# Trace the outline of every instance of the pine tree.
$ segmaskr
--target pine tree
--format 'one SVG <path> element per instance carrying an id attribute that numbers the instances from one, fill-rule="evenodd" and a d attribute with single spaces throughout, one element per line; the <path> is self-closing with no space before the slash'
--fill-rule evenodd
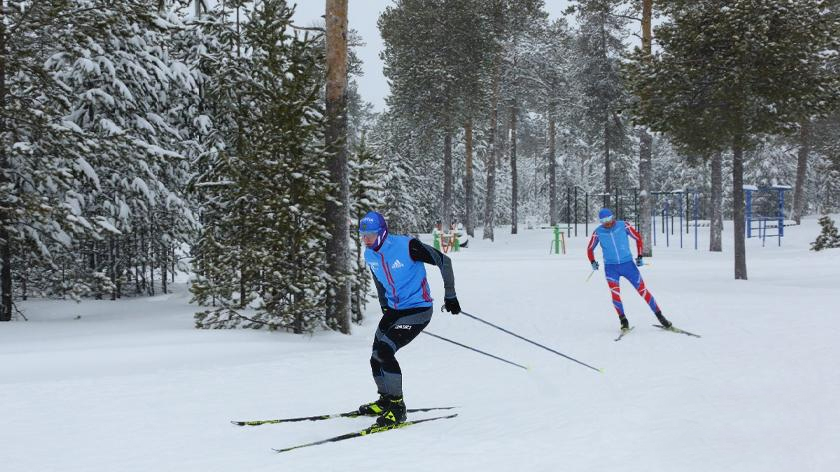
<path id="1" fill-rule="evenodd" d="M 827 215 L 825 215 L 818 220 L 821 226 L 821 233 L 813 243 L 811 243 L 811 251 L 819 251 L 831 248 L 840 248 L 840 233 L 833 220 Z"/>
<path id="2" fill-rule="evenodd" d="M 385 172 L 382 166 L 380 159 L 371 152 L 366 143 L 364 131 L 350 161 L 350 182 L 351 218 L 356 222 L 366 213 L 372 210 L 381 211 L 384 203 L 383 196 L 383 176 Z M 351 266 L 352 275 L 351 282 L 351 303 L 354 322 L 361 322 L 363 318 L 363 312 L 371 286 L 371 275 L 364 261 L 364 245 L 355 231 L 351 251 L 353 255 Z"/>
<path id="3" fill-rule="evenodd" d="M 825 60 L 825 51 L 833 49 L 838 39 L 837 21 L 829 12 L 826 1 L 818 0 L 784 3 L 741 0 L 724 2 L 716 0 L 696 1 L 679 1 L 667 2 L 662 6 L 671 19 L 656 30 L 662 50 L 651 59 L 637 55 L 627 71 L 634 93 L 650 99 L 639 102 L 637 111 L 642 123 L 669 134 L 688 154 L 709 155 L 731 147 L 733 154 L 733 215 L 735 223 L 735 279 L 747 279 L 744 233 L 743 178 L 744 152 L 754 147 L 756 137 L 762 134 L 783 132 L 791 129 L 805 117 L 829 109 L 840 95 L 838 77 L 820 66 Z"/>
<path id="4" fill-rule="evenodd" d="M 220 8 L 210 14 L 216 21 L 207 23 L 227 45 L 209 58 L 215 71 L 205 93 L 216 127 L 211 146 L 199 164 L 203 170 L 192 185 L 202 193 L 205 210 L 202 216 L 204 228 L 196 249 L 199 275 L 191 288 L 198 303 L 219 306 L 196 314 L 196 325 L 203 328 L 244 326 L 254 328 L 287 329 L 300 333 L 328 325 L 324 310 L 328 278 L 322 267 L 325 245 L 324 203 L 332 189 L 325 170 L 326 154 L 323 145 L 323 109 L 318 101 L 322 83 L 318 65 L 323 59 L 313 39 L 290 31 L 291 10 L 280 0 L 266 0 L 258 5 L 241 25 L 241 37 Z M 247 48 L 249 55 L 238 54 L 237 47 Z"/>
<path id="5" fill-rule="evenodd" d="M 619 0 L 594 0 L 580 3 L 578 8 L 580 27 L 578 42 L 580 61 L 576 73 L 576 80 L 581 84 L 582 100 L 582 119 L 588 142 L 593 144 L 603 158 L 603 192 L 608 195 L 618 183 L 613 175 L 614 167 L 623 170 L 619 175 L 628 175 L 626 166 L 629 162 L 629 140 L 626 120 L 622 113 L 628 101 L 628 95 L 620 70 L 620 58 L 624 51 L 623 39 L 626 21 L 623 16 L 618 14 Z M 618 165 L 612 161 L 623 155 L 625 165 Z"/>
<path id="6" fill-rule="evenodd" d="M 168 55 L 167 40 L 180 26 L 177 18 L 159 12 L 157 4 L 141 1 L 61 0 L 52 2 L 8 2 L 4 7 L 3 42 L 9 46 L 4 55 L 3 94 L 2 194 L 12 199 L 1 207 L 15 210 L 1 216 L 4 266 L 3 281 L 5 309 L 11 302 L 10 266 L 18 266 L 22 297 L 30 293 L 77 298 L 86 295 L 119 297 L 127 282 L 145 280 L 133 266 L 148 266 L 151 279 L 156 269 L 163 275 L 173 272 L 173 247 L 184 241 L 192 228 L 191 210 L 179 193 L 189 174 L 179 132 L 171 124 L 178 96 L 187 99 L 194 93 L 192 74 Z"/>

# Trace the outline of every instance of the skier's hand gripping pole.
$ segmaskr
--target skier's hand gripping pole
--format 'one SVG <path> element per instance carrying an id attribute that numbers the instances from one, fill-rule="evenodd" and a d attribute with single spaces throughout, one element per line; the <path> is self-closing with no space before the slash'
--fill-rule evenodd
<path id="1" fill-rule="evenodd" d="M 591 263 L 592 270 L 590 274 L 586 278 L 585 282 L 588 282 L 591 278 L 594 273 L 599 269 L 599 264 L 597 261 L 593 260 Z"/>

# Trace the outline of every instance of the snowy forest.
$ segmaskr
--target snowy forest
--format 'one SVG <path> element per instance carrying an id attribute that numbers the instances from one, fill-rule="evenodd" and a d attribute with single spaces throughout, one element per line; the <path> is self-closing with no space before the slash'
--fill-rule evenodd
<path id="1" fill-rule="evenodd" d="M 467 234 L 492 241 L 500 231 L 516 234 L 534 227 L 594 221 L 600 206 L 610 206 L 640 229 L 650 254 L 651 223 L 670 191 L 697 192 L 699 217 L 712 233 L 708 251 L 720 251 L 723 220 L 735 221 L 734 278 L 748 279 L 744 241 L 744 187 L 791 186 L 783 217 L 790 221 L 840 211 L 840 0 L 574 0 L 564 16 L 550 20 L 543 0 L 395 0 L 378 18 L 385 75 L 390 85 L 385 110 L 377 111 L 359 93 L 361 40 L 347 20 L 348 1 L 325 0 L 325 21 L 315 26 L 294 22 L 294 2 L 281 0 L 121 0 L 3 0 L 0 27 L 0 257 L 1 321 L 18 319 L 17 302 L 33 297 L 113 300 L 167 293 L 176 273 L 189 272 L 197 328 L 261 328 L 302 333 L 326 329 L 349 333 L 373 294 L 357 231 L 358 218 L 369 210 L 381 211 L 395 234 L 429 233 L 435 224 L 462 224 Z"/>

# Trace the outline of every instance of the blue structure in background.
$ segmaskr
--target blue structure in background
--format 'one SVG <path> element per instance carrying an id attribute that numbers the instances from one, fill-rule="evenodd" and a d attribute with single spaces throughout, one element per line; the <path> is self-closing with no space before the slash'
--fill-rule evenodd
<path id="1" fill-rule="evenodd" d="M 786 185 L 775 185 L 771 187 L 760 187 L 745 185 L 743 188 L 745 192 L 745 200 L 746 238 L 753 238 L 753 230 L 755 229 L 758 237 L 762 239 L 762 245 L 766 244 L 766 236 L 778 237 L 778 245 L 781 246 L 781 238 L 784 237 L 784 212 L 785 192 L 792 188 Z M 754 215 L 753 210 L 754 192 L 769 194 L 776 193 L 776 215 Z M 774 227 L 772 222 L 775 222 L 777 230 L 776 234 L 768 234 L 767 230 Z M 767 222 L 771 222 L 770 226 Z"/>
<path id="2" fill-rule="evenodd" d="M 690 219 L 694 218 L 694 248 L 698 250 L 699 202 L 700 191 L 689 189 L 666 192 L 650 192 L 653 197 L 652 214 L 652 245 L 657 246 L 657 215 L 660 219 L 660 227 L 666 238 L 666 247 L 670 247 L 670 235 L 674 235 L 675 225 L 675 215 L 679 218 L 680 249 L 684 246 L 683 233 L 689 234 L 690 226 Z M 660 200 L 665 200 L 660 208 Z M 690 194 L 693 201 L 688 200 Z M 687 213 L 691 209 L 691 216 Z"/>

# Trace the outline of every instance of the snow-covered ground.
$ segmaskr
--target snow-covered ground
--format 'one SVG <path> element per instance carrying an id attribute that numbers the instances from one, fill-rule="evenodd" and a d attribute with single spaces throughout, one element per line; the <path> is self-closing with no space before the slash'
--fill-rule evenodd
<path id="1" fill-rule="evenodd" d="M 523 230 L 515 237 L 500 229 L 495 244 L 474 239 L 466 250 L 453 255 L 457 291 L 464 310 L 602 369 L 596 372 L 469 319 L 438 312 L 427 330 L 531 367 L 527 372 L 424 335 L 399 352 L 408 407 L 458 405 L 458 418 L 276 455 L 272 450 L 360 429 L 372 421 L 364 418 L 241 428 L 228 421 L 343 412 L 376 397 L 368 362 L 370 343 L 378 320 L 375 302 L 370 305 L 368 321 L 350 336 L 327 332 L 308 336 L 242 330 L 196 331 L 184 284 L 172 295 L 120 301 L 29 301 L 20 304 L 30 321 L 0 324 L 0 471 L 22 471 L 431 471 L 833 471 L 840 465 L 840 346 L 840 322 L 837 307 L 840 248 L 816 253 L 807 250 L 819 231 L 814 217 L 801 226 L 788 228 L 782 247 L 747 240 L 749 281 L 734 281 L 730 229 L 722 255 L 707 252 L 705 234 L 696 252 L 689 236 L 685 248 L 657 246 L 650 265 L 641 269 L 649 288 L 674 324 L 704 336 L 700 340 L 651 328 L 655 319 L 626 281 L 622 283 L 625 305 L 635 330 L 620 342 L 613 342 L 619 327 L 601 271 L 586 282 L 590 270 L 584 254 L 585 237 L 571 238 L 567 256 L 547 255 L 550 230 Z M 431 269 L 432 294 L 442 295 L 441 278 Z"/>

